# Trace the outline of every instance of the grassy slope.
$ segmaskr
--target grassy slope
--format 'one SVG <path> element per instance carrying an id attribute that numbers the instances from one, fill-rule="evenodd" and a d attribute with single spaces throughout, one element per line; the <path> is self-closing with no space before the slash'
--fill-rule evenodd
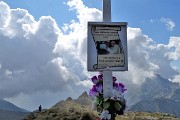
<path id="1" fill-rule="evenodd" d="M 39 112 L 35 112 L 30 115 L 23 120 L 96 120 L 99 114 L 93 111 L 88 107 L 77 103 L 72 100 L 66 100 L 68 101 L 63 101 L 59 102 L 59 103 L 48 110 L 45 110 L 40 113 Z M 156 113 L 140 112 L 126 112 L 125 115 L 121 116 L 117 116 L 116 119 L 117 120 L 180 120 L 180 119 L 174 117 L 174 116 L 167 114 Z"/>

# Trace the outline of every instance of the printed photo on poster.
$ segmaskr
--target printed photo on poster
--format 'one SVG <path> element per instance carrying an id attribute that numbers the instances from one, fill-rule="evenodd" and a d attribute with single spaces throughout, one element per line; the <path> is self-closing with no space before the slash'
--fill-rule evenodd
<path id="1" fill-rule="evenodd" d="M 119 30 L 120 32 L 121 28 L 120 26 L 106 26 L 102 27 L 98 26 L 92 26 L 91 29 L 94 42 L 96 46 L 97 54 L 97 64 L 94 65 L 93 68 L 96 69 L 108 67 L 117 67 L 124 66 L 124 51 L 121 42 L 118 32 Z"/>
<path id="2" fill-rule="evenodd" d="M 95 46 L 95 51 L 94 51 L 96 55 L 96 62 L 94 62 L 93 67 L 94 70 L 98 70 L 103 69 L 109 67 L 107 68 L 121 67 L 125 67 L 126 63 L 125 52 L 127 48 L 122 44 L 122 40 L 123 38 L 124 40 L 124 36 L 123 35 L 121 40 L 121 34 L 123 33 L 120 33 L 125 31 L 121 31 L 123 26 L 117 25 L 91 25 L 89 29 L 90 29 L 90 35 L 93 42 L 91 40 L 91 44 L 94 46 Z M 92 54 L 91 52 L 90 54 Z"/>

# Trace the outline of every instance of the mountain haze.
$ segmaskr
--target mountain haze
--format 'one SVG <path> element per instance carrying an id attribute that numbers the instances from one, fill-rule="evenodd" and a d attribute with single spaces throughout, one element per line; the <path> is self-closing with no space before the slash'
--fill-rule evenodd
<path id="1" fill-rule="evenodd" d="M 3 110 L 13 111 L 20 112 L 28 112 L 28 111 L 19 107 L 18 107 L 15 105 L 5 100 L 1 99 L 0 100 L 0 109 Z"/>
<path id="2" fill-rule="evenodd" d="M 176 101 L 164 98 L 157 98 L 153 100 L 143 100 L 132 106 L 130 108 L 131 111 L 140 112 L 140 111 L 153 112 L 165 113 L 172 114 L 178 117 L 180 117 L 180 101 Z"/>
<path id="3" fill-rule="evenodd" d="M 26 110 L 16 106 L 16 105 L 13 104 L 5 100 L 1 99 L 0 100 L 0 120 L 20 120 L 22 119 L 30 113 Z"/>
<path id="4" fill-rule="evenodd" d="M 178 117 L 180 117 L 180 88 L 179 83 L 172 82 L 167 79 L 163 78 L 159 75 L 157 75 L 152 79 L 146 79 L 144 83 L 142 84 L 141 89 L 140 95 L 137 97 L 139 97 L 139 101 L 133 105 L 128 108 L 128 110 L 133 111 L 139 111 L 154 112 L 167 113 L 172 114 Z"/>
<path id="5" fill-rule="evenodd" d="M 30 113 L 28 112 L 24 112 L 12 111 L 4 110 L 0 110 L 0 120 L 21 120 L 26 116 Z"/>
<path id="6" fill-rule="evenodd" d="M 172 95 L 176 90 L 180 88 L 179 84 L 174 82 L 169 81 L 169 80 L 164 78 L 159 75 L 155 75 L 155 77 L 151 79 L 147 78 L 149 79 L 146 79 L 144 83 L 142 84 L 141 89 L 141 99 L 145 100 L 147 99 L 149 99 L 147 100 L 161 97 L 168 98 L 166 97 L 170 97 L 171 93 Z"/>

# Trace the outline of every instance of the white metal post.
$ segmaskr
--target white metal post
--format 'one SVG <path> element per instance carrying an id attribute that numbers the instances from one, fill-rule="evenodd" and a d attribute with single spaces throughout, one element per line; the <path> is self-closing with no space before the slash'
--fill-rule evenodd
<path id="1" fill-rule="evenodd" d="M 113 71 L 103 71 L 103 97 L 106 98 L 111 96 L 113 88 L 112 72 Z"/>
<path id="2" fill-rule="evenodd" d="M 103 0 L 103 22 L 111 22 L 111 0 Z"/>
<path id="3" fill-rule="evenodd" d="M 113 71 L 109 71 L 107 67 L 107 71 L 103 71 L 103 96 L 104 98 L 109 97 L 111 96 L 113 88 L 112 72 Z M 103 0 L 103 22 L 111 22 L 111 0 Z"/>

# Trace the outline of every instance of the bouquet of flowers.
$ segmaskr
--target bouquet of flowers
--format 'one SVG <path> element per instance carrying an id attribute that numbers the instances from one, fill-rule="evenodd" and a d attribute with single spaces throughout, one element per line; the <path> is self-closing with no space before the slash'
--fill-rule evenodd
<path id="1" fill-rule="evenodd" d="M 123 115 L 125 110 L 126 104 L 124 97 L 124 91 L 126 91 L 125 86 L 121 83 L 117 83 L 116 80 L 117 80 L 116 77 L 112 77 L 113 83 L 113 88 L 111 96 L 106 98 L 103 97 L 103 75 L 99 75 L 97 76 L 93 76 L 91 79 L 93 83 L 93 87 L 90 90 L 89 95 L 95 98 L 92 104 L 92 108 L 100 113 L 100 120 L 114 120 L 116 115 Z"/>

